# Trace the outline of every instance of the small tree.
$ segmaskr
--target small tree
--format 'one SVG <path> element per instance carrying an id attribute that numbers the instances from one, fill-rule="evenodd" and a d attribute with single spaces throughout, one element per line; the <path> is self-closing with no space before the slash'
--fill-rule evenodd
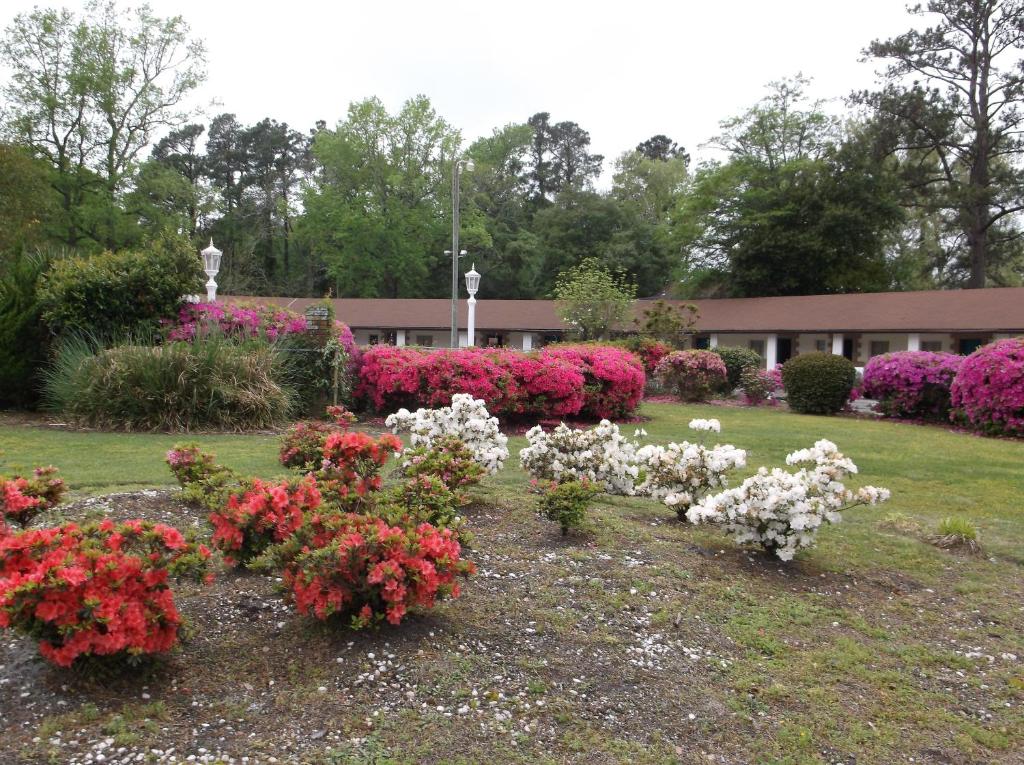
<path id="1" fill-rule="evenodd" d="M 556 309 L 561 319 L 572 328 L 573 333 L 583 340 L 605 339 L 611 329 L 625 321 L 636 296 L 636 285 L 628 280 L 621 271 L 612 271 L 595 258 L 585 258 L 578 265 L 559 274 L 554 291 L 554 297 L 558 304 Z"/>
<path id="2" fill-rule="evenodd" d="M 694 332 L 694 327 L 699 316 L 697 307 L 691 304 L 674 305 L 660 299 L 653 303 L 651 307 L 644 309 L 642 313 L 643 319 L 638 318 L 634 320 L 639 332 L 643 336 L 668 343 L 677 348 L 681 348 L 685 337 Z"/>

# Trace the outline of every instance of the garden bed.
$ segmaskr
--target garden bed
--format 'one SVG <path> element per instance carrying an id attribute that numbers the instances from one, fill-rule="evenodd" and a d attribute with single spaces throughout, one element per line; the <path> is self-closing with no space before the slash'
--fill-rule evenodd
<path id="1" fill-rule="evenodd" d="M 669 519 L 657 505 L 613 498 L 600 505 L 587 532 L 563 539 L 518 496 L 491 486 L 486 501 L 465 512 L 476 540 L 468 554 L 481 567 L 460 598 L 409 619 L 400 627 L 358 633 L 298 617 L 280 600 L 275 578 L 221 569 L 213 586 L 183 585 L 177 599 L 192 634 L 176 652 L 140 674 L 93 678 L 61 672 L 38 659 L 33 642 L 4 633 L 0 647 L 0 732 L 5 763 L 164 762 L 324 762 L 618 762 L 745 763 L 791 756 L 794 762 L 889 762 L 910 757 L 919 763 L 1011 763 L 1021 742 L 1019 636 L 1022 629 L 1020 563 L 1001 562 L 1017 573 L 980 599 L 970 596 L 968 567 L 995 568 L 993 563 L 945 556 L 940 567 L 917 576 L 895 568 L 845 572 L 827 569 L 813 556 L 785 565 Z M 59 509 L 62 517 L 81 519 L 98 513 L 202 527 L 203 516 L 162 489 L 86 499 Z M 876 530 L 885 544 L 916 545 L 916 541 Z"/>

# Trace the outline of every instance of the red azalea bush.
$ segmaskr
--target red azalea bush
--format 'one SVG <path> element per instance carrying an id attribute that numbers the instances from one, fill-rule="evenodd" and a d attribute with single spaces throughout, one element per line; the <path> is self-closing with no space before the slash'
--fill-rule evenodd
<path id="1" fill-rule="evenodd" d="M 380 518 L 353 514 L 318 516 L 297 532 L 292 539 L 269 553 L 283 568 L 284 581 L 299 613 L 325 620 L 334 615 L 351 615 L 351 626 L 356 629 L 378 624 L 384 620 L 397 626 L 411 607 L 431 608 L 440 598 L 459 596 L 459 587 L 455 576 L 475 574 L 475 564 L 460 559 L 461 548 L 453 531 L 424 523 L 413 529 L 390 526 Z"/>
<path id="2" fill-rule="evenodd" d="M 879 400 L 880 410 L 887 416 L 946 420 L 948 418 L 950 407 L 950 388 L 963 360 L 962 356 L 946 353 L 919 351 L 907 351 L 884 354 L 872 357 L 864 367 L 861 395 Z"/>
<path id="3" fill-rule="evenodd" d="M 581 345 L 554 347 L 531 353 L 502 349 L 469 348 L 456 350 L 428 351 L 406 347 L 374 346 L 364 353 L 356 394 L 379 411 L 446 406 L 455 393 L 467 393 L 486 401 L 490 413 L 503 418 L 624 417 L 632 413 L 639 404 L 646 379 L 640 359 L 629 351 L 612 346 Z"/>
<path id="4" fill-rule="evenodd" d="M 314 477 L 276 482 L 267 482 L 253 478 L 250 488 L 238 494 L 230 495 L 224 508 L 210 513 L 209 519 L 214 528 L 212 544 L 223 552 L 228 565 L 249 562 L 264 552 L 271 544 L 284 541 L 304 522 L 304 513 L 316 511 L 321 503 L 321 495 Z"/>
<path id="5" fill-rule="evenodd" d="M 80 527 L 75 524 L 0 536 L 0 628 L 12 628 L 38 639 L 41 656 L 60 666 L 69 667 L 78 657 L 122 655 L 126 657 L 166 652 L 175 644 L 181 622 L 168 582 L 169 575 L 203 577 L 210 551 L 189 541 L 175 528 L 136 520 L 117 524 L 109 520 Z"/>
<path id="6" fill-rule="evenodd" d="M 66 490 L 65 482 L 57 476 L 58 470 L 55 466 L 35 467 L 32 477 L 25 477 L 16 475 L 8 479 L 0 478 L 0 527 L 8 520 L 24 526 L 39 512 L 53 508 L 59 503 Z"/>
<path id="7" fill-rule="evenodd" d="M 706 401 L 715 391 L 727 385 L 727 368 L 721 357 L 712 351 L 700 350 L 688 350 L 674 352 L 663 358 L 656 369 L 656 375 L 663 384 L 674 391 L 682 401 Z"/>
<path id="8" fill-rule="evenodd" d="M 996 341 L 980 348 L 963 360 L 951 386 L 951 402 L 954 417 L 983 432 L 1022 437 L 1024 433 L 1024 337 Z"/>
<path id="9" fill-rule="evenodd" d="M 301 469 L 309 465 L 318 467 L 322 457 L 322 450 L 328 436 L 333 433 L 341 432 L 338 425 L 316 420 L 299 421 L 290 426 L 282 438 L 282 443 L 279 453 L 280 462 L 284 467 Z"/>
<path id="10" fill-rule="evenodd" d="M 321 468 L 316 474 L 323 491 L 339 501 L 359 500 L 380 489 L 383 481 L 380 471 L 390 457 L 402 451 L 402 441 L 394 434 L 385 434 L 376 439 L 363 432 L 341 432 L 330 434 L 324 443 Z"/>
<path id="11" fill-rule="evenodd" d="M 665 342 L 648 337 L 640 337 L 626 340 L 626 348 L 639 357 L 643 365 L 645 373 L 648 377 L 653 377 L 658 363 L 666 356 L 674 350 L 672 346 Z"/>
<path id="12" fill-rule="evenodd" d="M 590 345 L 564 346 L 542 349 L 540 355 L 569 361 L 581 371 L 584 377 L 584 403 L 579 415 L 596 419 L 618 419 L 627 417 L 635 411 L 643 396 L 646 380 L 642 364 L 636 355 L 626 350 L 612 346 Z"/>

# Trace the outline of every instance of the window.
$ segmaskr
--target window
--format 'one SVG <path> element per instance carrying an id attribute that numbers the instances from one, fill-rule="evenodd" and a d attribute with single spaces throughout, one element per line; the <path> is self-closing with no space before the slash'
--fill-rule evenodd
<path id="1" fill-rule="evenodd" d="M 870 357 L 884 354 L 889 352 L 889 341 L 882 341 L 874 340 L 870 342 Z"/>
<path id="2" fill-rule="evenodd" d="M 749 348 L 758 354 L 762 359 L 765 358 L 765 340 L 750 340 L 749 343 Z"/>
<path id="3" fill-rule="evenodd" d="M 379 334 L 369 334 L 368 345 L 377 345 L 379 342 Z"/>
<path id="4" fill-rule="evenodd" d="M 830 352 L 829 344 L 827 340 L 819 339 L 815 341 L 815 351 L 820 352 Z"/>
<path id="5" fill-rule="evenodd" d="M 710 347 L 710 336 L 696 336 L 693 341 L 693 348 L 695 349 L 708 350 Z"/>
<path id="6" fill-rule="evenodd" d="M 972 353 L 985 343 L 985 340 L 981 338 L 960 338 L 957 343 L 958 347 L 958 353 L 962 355 L 968 355 Z"/>
<path id="7" fill-rule="evenodd" d="M 433 347 L 433 335 L 415 335 L 415 343 L 417 346 L 428 347 Z"/>
<path id="8" fill-rule="evenodd" d="M 941 340 L 934 340 L 930 341 L 923 341 L 919 344 L 922 351 L 933 352 L 942 352 L 943 348 L 943 344 Z"/>

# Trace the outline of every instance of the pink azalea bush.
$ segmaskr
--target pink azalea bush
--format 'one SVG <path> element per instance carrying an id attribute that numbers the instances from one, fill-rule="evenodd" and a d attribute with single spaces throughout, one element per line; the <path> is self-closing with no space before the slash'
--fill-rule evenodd
<path id="1" fill-rule="evenodd" d="M 980 348 L 962 361 L 951 386 L 952 417 L 986 433 L 1024 437 L 1024 337 L 996 341 Z"/>
<path id="2" fill-rule="evenodd" d="M 471 348 L 455 350 L 427 351 L 405 347 L 375 346 L 364 352 L 356 394 L 379 411 L 395 411 L 402 408 L 435 407 L 448 405 L 455 394 L 464 393 L 486 401 L 489 412 L 503 418 L 624 417 L 633 412 L 639 404 L 646 380 L 641 362 L 634 354 L 619 348 L 604 346 L 563 346 L 527 353 L 506 349 Z"/>
<path id="3" fill-rule="evenodd" d="M 703 350 L 688 350 L 674 352 L 666 356 L 659 362 L 655 373 L 662 384 L 671 389 L 684 401 L 698 401 L 707 400 L 714 391 L 725 386 L 727 381 L 727 369 L 721 357 L 714 352 Z"/>
<path id="4" fill-rule="evenodd" d="M 778 403 L 771 397 L 775 392 L 783 388 L 782 378 L 780 369 L 767 370 L 752 368 L 747 368 L 741 373 L 740 380 L 743 402 L 751 406 L 757 406 L 768 403 L 774 404 Z"/>
<path id="5" fill-rule="evenodd" d="M 932 419 L 947 419 L 950 407 L 950 388 L 964 358 L 955 354 L 921 351 L 909 351 L 884 354 L 872 357 L 865 366 L 861 395 L 879 400 L 881 411 L 887 416 Z"/>

